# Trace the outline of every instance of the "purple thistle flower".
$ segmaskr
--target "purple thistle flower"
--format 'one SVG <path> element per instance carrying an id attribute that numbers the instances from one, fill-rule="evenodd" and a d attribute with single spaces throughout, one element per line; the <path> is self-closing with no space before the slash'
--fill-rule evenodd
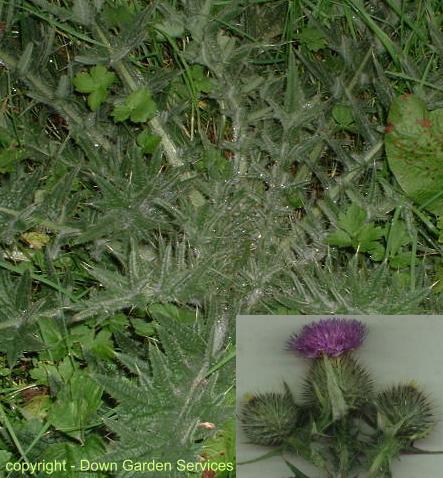
<path id="1" fill-rule="evenodd" d="M 348 351 L 359 347 L 362 343 L 366 334 L 366 326 L 359 321 L 339 318 L 326 319 L 304 326 L 299 334 L 292 336 L 288 342 L 288 349 L 309 358 L 315 358 L 324 354 L 328 356 L 335 357 L 339 356 Z"/>

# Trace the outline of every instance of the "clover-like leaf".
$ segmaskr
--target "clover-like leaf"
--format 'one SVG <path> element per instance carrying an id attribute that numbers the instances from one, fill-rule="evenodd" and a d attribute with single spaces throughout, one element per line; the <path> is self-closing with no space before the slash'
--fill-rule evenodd
<path id="1" fill-rule="evenodd" d="M 150 154 L 154 153 L 154 152 L 161 141 L 161 138 L 157 135 L 153 134 L 147 130 L 143 130 L 137 137 L 136 141 L 138 145 L 141 149 L 144 154 Z"/>
<path id="2" fill-rule="evenodd" d="M 90 424 L 94 419 L 97 411 L 101 405 L 102 387 L 94 382 L 88 375 L 80 371 L 76 371 L 71 377 L 68 383 L 62 388 L 49 412 L 49 421 L 56 429 L 79 441 L 83 441 L 85 431 Z"/>
<path id="3" fill-rule="evenodd" d="M 326 39 L 324 35 L 321 31 L 316 28 L 312 27 L 304 27 L 298 35 L 298 39 L 302 45 L 303 45 L 311 51 L 315 52 L 326 47 Z"/>
<path id="4" fill-rule="evenodd" d="M 0 150 L 0 174 L 6 173 L 10 173 L 15 171 L 17 163 L 22 160 L 26 158 L 26 152 L 23 148 L 19 148 L 15 147 L 14 142 L 10 147 Z"/>
<path id="5" fill-rule="evenodd" d="M 87 98 L 88 105 L 92 111 L 96 111 L 99 107 L 107 98 L 109 94 L 109 89 L 117 80 L 116 75 L 108 70 L 104 65 L 96 65 L 89 70 L 89 72 L 81 72 L 76 75 L 73 80 L 73 83 L 76 90 L 81 93 L 88 93 L 88 100 Z"/>
<path id="6" fill-rule="evenodd" d="M 203 67 L 200 65 L 193 65 L 191 69 L 191 77 L 195 87 L 196 91 L 201 92 L 207 93 L 211 91 L 212 87 L 212 83 L 210 78 L 208 78 L 204 71 Z"/>
<path id="7" fill-rule="evenodd" d="M 339 215 L 339 219 L 338 223 L 340 227 L 352 236 L 357 235 L 360 230 L 363 226 L 365 222 L 366 218 L 366 212 L 353 202 L 347 210 L 346 213 L 341 212 Z"/>
<path id="8" fill-rule="evenodd" d="M 360 252 L 369 253 L 374 261 L 378 261 L 382 260 L 385 254 L 385 248 L 380 240 L 385 234 L 385 229 L 371 222 L 367 222 L 367 213 L 357 205 L 352 203 L 345 212 L 339 214 L 338 224 L 338 229 L 329 234 L 326 240 L 328 244 L 340 247 L 352 247 Z"/>
<path id="9" fill-rule="evenodd" d="M 327 240 L 328 244 L 340 247 L 348 247 L 352 245 L 352 239 L 346 231 L 339 229 L 335 231 L 328 235 Z"/>
<path id="10" fill-rule="evenodd" d="M 141 88 L 128 95 L 122 103 L 116 105 L 112 113 L 115 121 L 120 122 L 129 119 L 133 122 L 138 123 L 143 123 L 154 117 L 157 111 L 157 106 L 154 100 L 152 99 L 150 91 L 146 88 Z"/>
<path id="11" fill-rule="evenodd" d="M 353 125 L 354 121 L 352 110 L 348 105 L 338 104 L 333 107 L 332 111 L 332 115 L 335 121 L 340 128 L 345 129 L 349 129 Z"/>
<path id="12" fill-rule="evenodd" d="M 384 232 L 383 228 L 376 226 L 372 223 L 368 223 L 363 225 L 359 232 L 357 236 L 358 243 L 361 251 L 364 252 L 368 252 L 372 250 L 376 247 L 378 248 L 377 241 L 383 236 Z"/>

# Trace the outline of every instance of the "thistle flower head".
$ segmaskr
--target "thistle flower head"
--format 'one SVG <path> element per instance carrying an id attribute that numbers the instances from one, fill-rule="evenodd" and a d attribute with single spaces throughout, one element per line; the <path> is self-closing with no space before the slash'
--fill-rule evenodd
<path id="1" fill-rule="evenodd" d="M 288 342 L 288 349 L 309 358 L 315 358 L 324 355 L 332 357 L 337 357 L 348 351 L 352 350 L 360 346 L 364 339 L 366 332 L 366 327 L 360 322 L 356 320 L 337 318 L 333 318 L 323 320 L 304 326 L 299 334 L 292 336 Z"/>
<path id="2" fill-rule="evenodd" d="M 243 406 L 240 417 L 245 434 L 252 443 L 262 445 L 279 445 L 294 431 L 299 414 L 298 406 L 294 403 L 292 395 L 286 386 L 286 394 L 270 393 L 258 394 L 254 396 Z"/>

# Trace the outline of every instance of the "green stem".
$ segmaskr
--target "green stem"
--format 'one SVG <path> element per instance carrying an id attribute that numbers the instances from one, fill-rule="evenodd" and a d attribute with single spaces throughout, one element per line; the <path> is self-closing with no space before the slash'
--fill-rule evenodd
<path id="1" fill-rule="evenodd" d="M 392 436 L 384 436 L 378 452 L 371 464 L 369 471 L 368 478 L 375 478 L 379 476 L 381 471 L 389 470 L 392 459 L 398 456 L 402 448 L 402 446 L 396 438 Z"/>
<path id="2" fill-rule="evenodd" d="M 350 424 L 352 423 L 347 417 L 343 417 L 338 423 L 337 437 L 338 441 L 338 447 L 339 471 L 337 478 L 348 478 L 350 470 L 350 456 L 351 454 L 348 446 L 350 433 Z"/>
<path id="3" fill-rule="evenodd" d="M 338 382 L 336 370 L 334 369 L 332 359 L 325 355 L 324 354 L 323 359 L 326 374 L 328 395 L 332 411 L 332 415 L 334 420 L 339 420 L 346 416 L 348 411 L 348 407 L 342 391 L 340 387 Z"/>

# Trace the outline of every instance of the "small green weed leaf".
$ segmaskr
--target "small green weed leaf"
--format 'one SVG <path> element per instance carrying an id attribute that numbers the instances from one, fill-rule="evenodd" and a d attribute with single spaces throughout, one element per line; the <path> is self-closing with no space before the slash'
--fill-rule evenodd
<path id="1" fill-rule="evenodd" d="M 112 335 L 110 331 L 106 330 L 102 330 L 96 334 L 92 343 L 90 349 L 96 356 L 104 360 L 112 360 L 114 357 L 114 345 L 112 339 Z"/>
<path id="2" fill-rule="evenodd" d="M 46 352 L 42 351 L 40 354 L 40 358 L 44 360 L 53 360 L 58 361 L 65 357 L 68 353 L 68 351 L 64 333 L 59 320 L 52 318 L 46 318 L 44 317 L 39 320 L 38 324 L 40 329 L 40 333 L 46 348 Z"/>
<path id="3" fill-rule="evenodd" d="M 57 366 L 57 371 L 62 381 L 66 383 L 68 382 L 76 370 L 77 368 L 76 362 L 73 362 L 69 356 L 66 356 Z"/>
<path id="4" fill-rule="evenodd" d="M 40 363 L 30 371 L 31 378 L 41 385 L 51 386 L 51 392 L 54 392 L 63 384 L 68 382 L 75 370 L 72 360 L 67 356 L 57 365 L 43 362 L 41 356 L 39 356 Z"/>
<path id="5" fill-rule="evenodd" d="M 196 64 L 191 67 L 187 72 L 186 76 L 182 75 L 178 76 L 175 80 L 171 82 L 170 89 L 170 93 L 176 95 L 181 99 L 187 101 L 191 92 L 190 86 L 185 83 L 185 77 L 191 83 L 192 89 L 192 95 L 194 99 L 200 97 L 202 93 L 208 93 L 213 89 L 213 84 L 210 78 L 206 74 L 203 66 Z"/>
<path id="6" fill-rule="evenodd" d="M 352 113 L 352 109 L 348 106 L 339 104 L 334 106 L 332 110 L 332 115 L 334 119 L 338 126 L 344 129 L 350 128 L 354 122 L 354 118 Z"/>
<path id="7" fill-rule="evenodd" d="M 286 198 L 289 204 L 294 208 L 300 208 L 304 207 L 305 203 L 303 194 L 299 191 L 296 189 L 293 188 L 289 189 L 285 192 Z"/>
<path id="8" fill-rule="evenodd" d="M 358 233 L 357 238 L 360 248 L 361 252 L 367 252 L 372 250 L 376 247 L 376 243 L 379 239 L 383 237 L 384 233 L 383 228 L 376 226 L 373 223 L 363 224 Z"/>
<path id="9" fill-rule="evenodd" d="M 4 450 L 0 450 L 0 469 L 4 467 L 11 459 L 12 457 L 11 453 Z"/>
<path id="10" fill-rule="evenodd" d="M 389 259 L 389 265 L 394 268 L 403 268 L 409 266 L 411 262 L 411 253 L 409 252 L 403 252 L 397 254 Z"/>
<path id="11" fill-rule="evenodd" d="M 375 242 L 368 246 L 367 251 L 361 251 L 364 252 L 368 252 L 370 256 L 373 261 L 378 262 L 383 260 L 385 256 L 385 247 L 379 242 Z"/>
<path id="12" fill-rule="evenodd" d="M 133 122 L 142 123 L 147 121 L 155 116 L 157 111 L 157 106 L 155 102 L 152 98 L 149 90 L 144 87 L 133 92 L 127 96 L 124 102 L 116 105 L 112 114 L 116 122 L 120 122 L 129 119 Z"/>
<path id="13" fill-rule="evenodd" d="M 76 90 L 81 93 L 89 93 L 87 102 L 92 111 L 96 111 L 99 107 L 107 98 L 109 94 L 109 89 L 117 80 L 116 75 L 108 70 L 104 65 L 98 65 L 93 67 L 87 72 L 81 72 L 76 75 L 73 80 L 73 83 Z"/>
<path id="14" fill-rule="evenodd" d="M 72 346 L 76 354 L 79 358 L 83 358 L 83 350 L 87 349 L 88 351 L 92 348 L 94 341 L 94 329 L 82 324 L 77 325 L 71 329 L 71 333 L 69 337 L 69 342 Z"/>
<path id="15" fill-rule="evenodd" d="M 385 254 L 385 248 L 380 240 L 385 236 L 385 229 L 372 223 L 366 223 L 367 216 L 365 211 L 354 203 L 350 205 L 345 213 L 340 213 L 338 223 L 339 228 L 328 235 L 326 240 L 328 244 L 340 247 L 351 247 L 361 252 L 368 253 L 374 261 L 379 261 L 383 259 Z"/>
<path id="16" fill-rule="evenodd" d="M 327 240 L 328 244 L 340 247 L 348 247 L 352 245 L 352 239 L 346 231 L 340 229 L 328 235 Z"/>
<path id="17" fill-rule="evenodd" d="M 106 4 L 103 9 L 102 12 L 103 17 L 108 25 L 112 27 L 123 27 L 131 25 L 134 20 L 134 11 L 131 9 L 132 5 L 126 5 L 124 4 L 115 6 L 113 5 Z"/>
<path id="18" fill-rule="evenodd" d="M 407 231 L 406 224 L 402 221 L 398 220 L 393 223 L 390 229 L 389 234 L 389 246 L 390 250 L 389 252 L 391 256 L 395 256 L 400 250 L 404 246 L 410 243 L 411 239 Z"/>
<path id="19" fill-rule="evenodd" d="M 366 212 L 353 202 L 347 210 L 346 213 L 340 213 L 338 223 L 341 228 L 347 232 L 350 236 L 356 236 L 364 224 L 366 219 Z"/>
<path id="20" fill-rule="evenodd" d="M 326 39 L 323 33 L 318 29 L 314 27 L 304 27 L 298 35 L 299 42 L 312 52 L 316 52 L 326 47 Z"/>
<path id="21" fill-rule="evenodd" d="M 17 163 L 22 160 L 26 157 L 26 153 L 24 149 L 20 148 L 17 148 L 13 145 L 9 147 L 0 151 L 0 174 L 6 173 L 10 173 L 15 171 Z"/>
<path id="22" fill-rule="evenodd" d="M 58 441 L 51 443 L 43 450 L 39 459 L 44 460 L 48 463 L 65 460 L 67 463 L 66 470 L 60 471 L 55 470 L 50 476 L 53 478 L 76 478 L 80 475 L 85 478 L 109 478 L 109 473 L 96 471 L 92 472 L 78 472 L 78 466 L 82 459 L 92 461 L 97 460 L 97 457 L 102 456 L 105 450 L 103 439 L 96 434 L 88 434 L 83 443 L 77 443 L 72 441 Z"/>
<path id="23" fill-rule="evenodd" d="M 136 142 L 141 147 L 143 154 L 153 154 L 161 141 L 161 137 L 154 134 L 147 130 L 143 130 L 137 137 Z"/>
<path id="24" fill-rule="evenodd" d="M 106 99 L 108 97 L 108 93 L 105 89 L 101 88 L 100 88 L 90 93 L 88 97 L 88 104 L 90 108 L 92 111 L 96 111 L 99 107 Z"/>
<path id="25" fill-rule="evenodd" d="M 151 322 L 146 322 L 148 321 L 141 319 L 135 318 L 131 320 L 131 322 L 137 335 L 145 337 L 149 337 L 155 335 L 156 333 L 155 325 Z"/>
<path id="26" fill-rule="evenodd" d="M 6 129 L 0 128 L 0 174 L 5 173 L 10 173 L 16 170 L 16 163 L 26 158 L 26 152 L 24 148 L 19 147 L 16 141 L 10 135 Z"/>
<path id="27" fill-rule="evenodd" d="M 95 417 L 97 411 L 101 404 L 102 387 L 96 383 L 87 375 L 80 371 L 76 371 L 72 376 L 69 382 L 58 394 L 56 401 L 50 409 L 48 418 L 51 424 L 57 429 L 65 433 L 72 438 L 82 441 L 85 429 Z"/>
<path id="28" fill-rule="evenodd" d="M 104 321 L 103 326 L 110 330 L 112 332 L 122 332 L 125 328 L 129 326 L 129 322 L 128 318 L 125 314 L 121 313 L 117 313 L 109 318 L 107 318 L 105 322 Z"/>
<path id="29" fill-rule="evenodd" d="M 229 178 L 232 172 L 232 168 L 230 162 L 225 158 L 220 150 L 214 147 L 209 147 L 204 150 L 201 158 L 195 165 L 196 169 L 202 172 L 206 172 L 211 179 L 225 179 Z"/>
<path id="30" fill-rule="evenodd" d="M 100 88 L 109 88 L 116 80 L 116 76 L 113 72 L 108 71 L 106 67 L 102 65 L 98 65 L 93 67 L 87 72 L 81 72 L 77 74 L 74 78 L 73 82 L 76 90 L 82 93 L 91 93 L 95 91 Z"/>
<path id="31" fill-rule="evenodd" d="M 212 88 L 212 83 L 210 78 L 205 74 L 204 69 L 201 65 L 193 65 L 190 70 L 190 75 L 196 91 L 199 92 L 209 93 Z"/>
<path id="32" fill-rule="evenodd" d="M 168 320 L 173 319 L 179 321 L 183 323 L 193 323 L 195 320 L 195 312 L 182 308 L 178 307 L 173 304 L 165 303 L 167 304 L 153 304 L 148 307 L 149 314 L 157 321 Z"/>
<path id="33" fill-rule="evenodd" d="M 51 404 L 49 395 L 44 394 L 40 394 L 35 396 L 30 400 L 22 407 L 20 407 L 20 411 L 25 419 L 29 420 L 33 419 L 37 419 L 41 420 L 46 418 L 49 409 Z"/>

